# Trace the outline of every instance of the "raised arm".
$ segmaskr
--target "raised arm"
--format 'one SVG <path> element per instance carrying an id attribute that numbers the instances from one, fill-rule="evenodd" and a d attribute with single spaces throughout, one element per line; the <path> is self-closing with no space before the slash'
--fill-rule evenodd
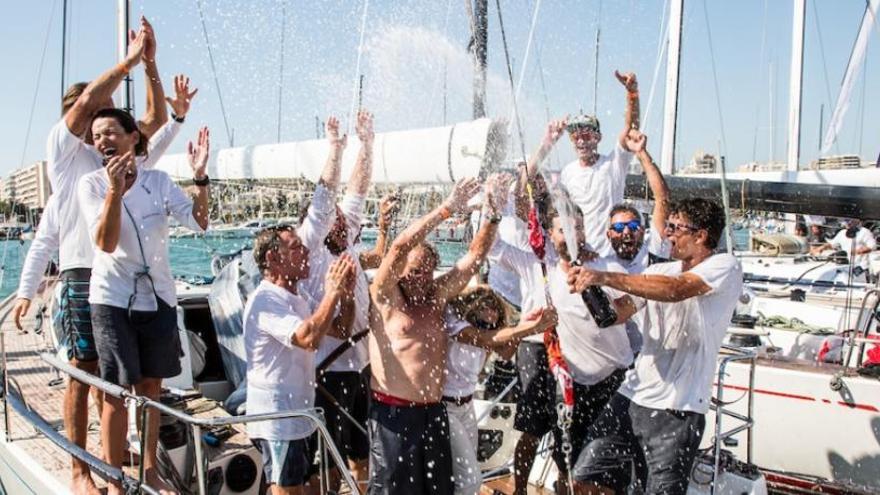
<path id="1" fill-rule="evenodd" d="M 394 217 L 397 213 L 400 205 L 399 198 L 394 195 L 389 195 L 382 198 L 379 208 L 378 229 L 378 233 L 375 244 L 373 249 L 369 251 L 360 253 L 360 262 L 363 269 L 374 269 L 379 267 L 387 249 L 387 242 L 388 236 Z"/>
<path id="2" fill-rule="evenodd" d="M 621 74 L 619 71 L 615 71 L 615 76 L 625 88 L 627 92 L 627 107 L 626 105 L 624 128 L 621 133 L 619 139 L 619 143 L 622 148 L 626 149 L 626 140 L 629 130 L 640 128 L 640 106 L 637 80 L 635 74 L 630 72 Z"/>
<path id="3" fill-rule="evenodd" d="M 501 216 L 501 209 L 506 202 L 510 181 L 508 177 L 495 174 L 487 179 L 485 193 L 484 218 L 488 220 L 483 223 L 470 245 L 467 253 L 455 263 L 454 267 L 437 279 L 436 283 L 438 300 L 447 300 L 458 295 L 468 282 L 477 272 L 480 266 L 486 259 L 495 240 Z"/>
<path id="4" fill-rule="evenodd" d="M 355 316 L 355 302 L 352 289 L 348 288 L 344 292 L 339 301 L 339 309 L 338 313 L 334 318 L 327 334 L 338 339 L 347 339 L 351 336 L 351 332 Z"/>
<path id="5" fill-rule="evenodd" d="M 361 197 L 366 195 L 370 184 L 372 175 L 374 134 L 373 125 L 373 115 L 363 110 L 359 110 L 357 116 L 356 131 L 361 145 L 355 166 L 353 170 L 347 186 L 347 194 Z"/>
<path id="6" fill-rule="evenodd" d="M 210 189 L 209 183 L 205 182 L 200 184 L 199 181 L 204 181 L 208 180 L 207 169 L 210 146 L 209 131 L 208 127 L 202 127 L 199 132 L 195 146 L 191 140 L 188 144 L 187 151 L 188 160 L 193 173 L 193 177 L 195 185 L 191 191 L 193 199 L 192 216 L 203 230 L 207 230 L 209 223 L 209 211 Z"/>
<path id="7" fill-rule="evenodd" d="M 319 183 L 329 190 L 335 196 L 340 180 L 341 164 L 343 153 L 347 143 L 347 137 L 344 133 L 340 138 L 339 127 L 339 120 L 335 117 L 331 116 L 326 123 L 326 132 L 330 147 L 330 152 L 326 163 L 320 178 Z"/>
<path id="8" fill-rule="evenodd" d="M 647 150 L 647 136 L 634 128 L 627 133 L 625 149 L 637 155 L 654 198 L 654 207 L 652 213 L 652 235 L 658 235 L 665 239 L 665 226 L 668 214 L 669 204 L 669 190 L 664 178 Z"/>
<path id="9" fill-rule="evenodd" d="M 325 291 L 324 296 L 314 313 L 304 321 L 300 325 L 291 336 L 292 345 L 311 350 L 316 350 L 325 334 L 330 331 L 333 324 L 335 311 L 346 287 L 353 285 L 355 269 L 353 261 L 348 255 L 344 254 L 329 266 L 325 280 Z"/>
<path id="10" fill-rule="evenodd" d="M 471 326 L 465 328 L 453 337 L 456 341 L 492 351 L 497 351 L 506 346 L 514 345 L 522 338 L 542 332 L 555 326 L 558 322 L 557 311 L 552 307 L 535 309 L 523 317 L 518 325 L 495 330 L 481 330 Z"/>
<path id="11" fill-rule="evenodd" d="M 527 167 L 528 179 L 532 180 L 538 172 L 540 166 L 552 150 L 559 139 L 564 133 L 568 122 L 568 115 L 565 118 L 552 121 L 548 123 L 540 145 L 528 160 Z"/>
<path id="12" fill-rule="evenodd" d="M 409 225 L 392 243 L 388 252 L 382 260 L 374 278 L 373 290 L 387 298 L 395 287 L 406 265 L 406 260 L 409 253 L 416 245 L 424 240 L 426 236 L 444 220 L 448 218 L 454 213 L 462 211 L 467 207 L 467 201 L 478 192 L 480 185 L 477 179 L 471 178 L 458 180 L 447 199 L 438 207 Z"/>
<path id="13" fill-rule="evenodd" d="M 112 101 L 112 95 L 126 75 L 142 60 L 146 39 L 146 33 L 142 30 L 136 34 L 132 30 L 129 34 L 130 41 L 127 55 L 124 61 L 111 68 L 92 81 L 88 85 L 64 117 L 66 125 L 72 134 L 79 136 L 85 135 L 88 130 L 93 114 Z"/>
<path id="14" fill-rule="evenodd" d="M 156 51 L 157 45 L 154 31 L 152 26 L 145 17 L 141 15 L 141 31 L 145 33 L 145 45 L 142 58 L 144 64 L 146 95 L 146 111 L 139 124 L 139 130 L 149 138 L 168 121 L 167 111 L 164 104 L 165 96 L 156 62 Z"/>

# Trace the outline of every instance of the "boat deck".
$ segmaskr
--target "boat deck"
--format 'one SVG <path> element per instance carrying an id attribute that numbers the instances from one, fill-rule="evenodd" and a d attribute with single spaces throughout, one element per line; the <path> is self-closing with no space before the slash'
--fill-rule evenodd
<path id="1" fill-rule="evenodd" d="M 39 357 L 41 353 L 53 352 L 49 326 L 46 322 L 40 332 L 34 330 L 36 319 L 29 318 L 23 322 L 25 332 L 17 330 L 11 316 L 0 327 L 5 341 L 7 365 L 9 370 L 10 388 L 18 390 L 29 408 L 37 413 L 58 431 L 65 435 L 63 423 L 63 408 L 66 377 L 57 373 Z M 70 477 L 71 456 L 29 425 L 28 421 L 9 408 L 9 433 L 5 436 L 6 444 L 14 446 L 30 460 L 41 466 L 42 470 L 57 483 L 57 488 L 63 490 L 68 484 Z M 232 455 L 250 448 L 251 444 L 244 432 L 244 426 L 235 425 L 236 432 L 216 448 L 204 446 L 209 459 L 219 455 Z M 215 402 L 201 397 L 185 401 L 185 412 L 197 417 L 208 418 L 228 415 Z M 89 428 L 87 449 L 97 457 L 101 457 L 100 430 L 100 421 L 95 401 L 89 398 Z M 125 468 L 130 476 L 137 477 L 136 468 Z M 92 476 L 100 487 L 106 484 L 97 476 Z M 42 302 L 36 297 L 32 309 L 40 306 Z M 0 409 L 0 415 L 4 421 L 6 412 Z"/>

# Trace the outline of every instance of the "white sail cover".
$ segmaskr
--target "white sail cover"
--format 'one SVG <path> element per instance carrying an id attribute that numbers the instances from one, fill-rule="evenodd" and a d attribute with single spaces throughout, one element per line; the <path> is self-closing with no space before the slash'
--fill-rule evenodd
<path id="1" fill-rule="evenodd" d="M 492 120 L 484 118 L 449 126 L 381 133 L 377 133 L 374 144 L 373 183 L 447 183 L 460 178 L 477 176 L 486 157 Z M 311 140 L 223 149 L 212 154 L 209 170 L 210 177 L 223 180 L 240 179 L 263 179 L 304 178 L 316 182 L 327 160 L 329 149 L 326 139 Z M 190 179 L 191 172 L 184 154 L 165 155 L 156 166 L 176 179 Z M 349 141 L 343 156 L 342 171 L 343 180 L 350 176 L 361 145 L 355 136 L 349 136 Z"/>
<path id="2" fill-rule="evenodd" d="M 866 7 L 859 33 L 851 55 L 832 116 L 822 144 L 821 154 L 826 155 L 834 144 L 842 127 L 844 117 L 849 107 L 853 87 L 863 68 L 868 42 L 874 27 L 877 14 L 880 7 L 880 0 L 870 0 Z"/>

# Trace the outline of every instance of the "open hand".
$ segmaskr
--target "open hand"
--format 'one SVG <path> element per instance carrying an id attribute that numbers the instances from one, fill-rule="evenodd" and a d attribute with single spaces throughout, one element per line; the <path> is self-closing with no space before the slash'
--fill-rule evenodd
<path id="1" fill-rule="evenodd" d="M 490 215 L 499 215 L 507 201 L 512 180 L 511 175 L 495 173 L 489 176 L 486 182 L 485 189 L 485 206 Z"/>
<path id="2" fill-rule="evenodd" d="M 157 45 L 154 31 L 152 26 L 143 15 L 140 19 L 141 23 L 141 31 L 145 33 L 145 42 L 142 57 L 143 62 L 148 63 L 156 62 L 155 60 Z"/>
<path id="3" fill-rule="evenodd" d="M 368 146 L 372 144 L 375 136 L 373 128 L 373 115 L 365 110 L 359 110 L 357 115 L 356 132 L 359 139 L 364 146 Z"/>
<path id="4" fill-rule="evenodd" d="M 564 117 L 566 118 L 550 121 L 547 125 L 543 139 L 542 144 L 549 147 L 555 144 L 565 132 L 568 122 L 569 116 Z"/>
<path id="5" fill-rule="evenodd" d="M 136 33 L 132 30 L 129 30 L 129 41 L 128 50 L 124 64 L 130 69 L 139 64 L 143 60 L 147 42 L 147 32 L 142 29 Z"/>
<path id="6" fill-rule="evenodd" d="M 210 146 L 209 130 L 207 126 L 203 126 L 199 131 L 195 146 L 192 141 L 188 141 L 187 154 L 190 166 L 193 171 L 193 177 L 196 179 L 203 179 L 206 175 L 209 156 Z"/>
<path id="7" fill-rule="evenodd" d="M 182 74 L 179 74 L 174 76 L 174 85 L 175 95 L 174 99 L 166 96 L 166 100 L 171 107 L 175 116 L 182 118 L 188 113 L 192 100 L 199 90 L 194 88 L 190 93 L 189 88 L 190 78 Z"/>
<path id="8" fill-rule="evenodd" d="M 334 294 L 340 296 L 344 296 L 346 290 L 350 291 L 353 286 L 355 270 L 354 262 L 350 255 L 345 253 L 340 256 L 330 265 L 325 278 L 325 294 Z"/>
<path id="9" fill-rule="evenodd" d="M 468 208 L 468 201 L 478 193 L 480 189 L 480 184 L 477 178 L 463 178 L 456 182 L 450 194 L 444 203 L 444 206 L 454 213 L 462 213 Z"/>
<path id="10" fill-rule="evenodd" d="M 636 80 L 636 75 L 632 72 L 624 72 L 622 75 L 619 71 L 614 71 L 614 75 L 627 91 L 631 93 L 634 93 L 639 90 L 639 84 Z"/>
<path id="11" fill-rule="evenodd" d="M 340 138 L 339 126 L 340 127 L 338 119 L 334 116 L 328 118 L 326 125 L 326 134 L 331 147 L 341 151 L 347 146 L 347 135 L 343 134 Z"/>

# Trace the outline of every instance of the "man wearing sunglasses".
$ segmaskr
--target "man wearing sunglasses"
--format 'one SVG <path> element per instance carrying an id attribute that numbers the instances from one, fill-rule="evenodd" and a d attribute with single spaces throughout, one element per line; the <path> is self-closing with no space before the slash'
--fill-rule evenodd
<path id="1" fill-rule="evenodd" d="M 585 447 L 573 470 L 573 476 L 585 493 L 624 493 L 629 484 L 632 465 L 646 493 L 683 494 L 687 491 L 689 474 L 705 427 L 705 415 L 708 410 L 717 356 L 731 316 L 742 289 L 742 268 L 735 257 L 726 253 L 714 254 L 725 224 L 722 207 L 716 202 L 698 198 L 685 200 L 671 207 L 666 230 L 673 262 L 652 264 L 641 274 L 610 273 L 577 266 L 569 271 L 570 291 L 579 292 L 591 285 L 605 286 L 630 294 L 628 304 L 617 305 L 620 318 L 627 317 L 637 308 L 644 308 L 642 330 L 645 345 L 620 388 L 588 431 Z"/>
<path id="2" fill-rule="evenodd" d="M 664 229 L 668 214 L 668 187 L 662 175 L 646 149 L 647 137 L 635 129 L 627 135 L 627 148 L 634 151 L 643 169 L 654 199 L 654 205 L 651 217 L 651 232 L 646 232 L 647 226 L 643 222 L 641 214 L 633 207 L 624 203 L 617 203 L 611 210 L 606 235 L 612 247 L 615 260 L 625 267 L 628 273 L 641 273 L 651 263 L 668 260 L 669 256 L 669 243 Z"/>

